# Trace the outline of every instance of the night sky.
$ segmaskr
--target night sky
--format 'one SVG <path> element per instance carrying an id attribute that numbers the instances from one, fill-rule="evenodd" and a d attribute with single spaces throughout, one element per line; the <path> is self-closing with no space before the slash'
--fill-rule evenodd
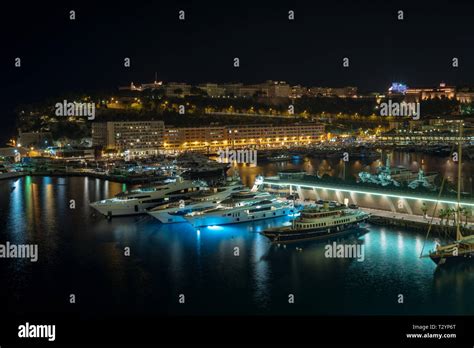
<path id="1" fill-rule="evenodd" d="M 20 103 L 60 95 L 66 91 L 111 90 L 131 82 L 152 82 L 156 71 L 160 80 L 196 83 L 210 81 L 255 83 L 270 79 L 311 86 L 335 86 L 354 85 L 365 91 L 386 90 L 391 81 L 404 81 L 410 86 L 433 85 L 442 81 L 456 85 L 474 85 L 474 1 L 339 1 L 315 2 L 275 1 L 261 2 L 227 1 L 215 2 L 137 1 L 86 3 L 72 1 L 65 4 L 28 3 L 18 1 L 3 8 L 0 15 L 2 30 L 2 122 L 0 140 L 14 130 L 13 109 Z M 453 57 L 459 57 L 460 67 L 455 69 L 450 66 Z M 14 68 L 14 57 L 22 57 L 22 68 Z M 350 68 L 342 68 L 342 57 L 350 57 Z M 186 10 L 186 21 L 178 21 L 179 9 Z M 123 66 L 123 57 L 131 57 L 131 69 Z M 233 57 L 240 57 L 241 68 L 233 68 Z M 404 10 L 405 20 L 397 21 L 398 9 Z M 295 21 L 288 21 L 288 10 L 295 10 Z M 69 20 L 70 9 L 76 10 L 76 21 Z"/>

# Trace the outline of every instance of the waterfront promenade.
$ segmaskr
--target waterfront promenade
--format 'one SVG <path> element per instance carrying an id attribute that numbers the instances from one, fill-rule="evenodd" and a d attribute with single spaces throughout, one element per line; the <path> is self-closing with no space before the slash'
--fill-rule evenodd
<path id="1" fill-rule="evenodd" d="M 440 231 L 444 229 L 448 229 L 454 232 L 455 226 L 454 221 L 450 219 L 449 226 L 445 221 L 442 223 L 440 218 L 427 215 L 426 218 L 420 215 L 416 215 L 401 213 L 393 213 L 395 212 L 366 208 L 362 208 L 360 209 L 372 215 L 369 221 L 376 224 L 380 224 L 405 227 L 418 230 L 423 230 L 427 231 L 430 223 L 432 223 L 432 231 Z M 470 231 L 470 235 L 474 230 L 474 223 L 470 222 L 466 224 L 462 223 L 464 231 Z"/>

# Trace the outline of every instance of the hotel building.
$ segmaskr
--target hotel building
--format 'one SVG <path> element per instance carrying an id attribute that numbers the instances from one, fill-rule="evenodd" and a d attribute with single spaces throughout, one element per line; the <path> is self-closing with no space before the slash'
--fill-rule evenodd
<path id="1" fill-rule="evenodd" d="M 130 155 L 147 155 L 156 154 L 163 144 L 164 123 L 161 121 L 144 121 L 130 122 L 94 122 L 92 125 L 92 138 L 93 146 L 98 146 L 107 149 L 112 149 L 120 151 L 130 151 Z"/>
<path id="2" fill-rule="evenodd" d="M 254 146 L 257 147 L 284 147 L 292 145 L 307 145 L 319 141 L 324 133 L 324 127 L 322 124 L 308 123 L 303 124 L 295 124 L 274 126 L 276 125 L 242 126 L 228 127 L 228 133 L 230 145 L 236 147 Z"/>
<path id="3" fill-rule="evenodd" d="M 282 148 L 295 145 L 308 145 L 319 141 L 324 133 L 324 124 L 310 123 L 286 125 L 248 125 L 193 127 L 180 127 L 166 126 L 160 121 L 142 121 L 138 122 L 93 122 L 92 133 L 93 145 L 105 149 L 114 149 L 121 152 L 129 151 L 131 155 L 145 155 L 156 154 L 159 150 L 174 151 L 184 151 L 188 150 L 201 151 L 210 151 L 225 147 L 240 148 L 252 147 L 259 148 Z"/>
<path id="4" fill-rule="evenodd" d="M 167 126 L 164 131 L 163 148 L 166 150 L 204 150 L 208 148 L 228 146 L 228 139 L 226 129 L 226 127 L 222 126 L 196 127 L 185 127 L 179 128 L 171 126 Z"/>
<path id="5" fill-rule="evenodd" d="M 308 145 L 320 141 L 321 137 L 324 133 L 324 125 L 313 123 L 307 123 L 303 124 L 281 125 L 245 125 L 210 127 L 188 127 L 184 128 L 166 127 L 164 135 L 164 144 L 163 148 L 167 150 L 188 150 L 207 151 L 214 150 L 225 147 L 240 148 L 252 147 L 259 148 L 281 148 L 296 145 Z"/>

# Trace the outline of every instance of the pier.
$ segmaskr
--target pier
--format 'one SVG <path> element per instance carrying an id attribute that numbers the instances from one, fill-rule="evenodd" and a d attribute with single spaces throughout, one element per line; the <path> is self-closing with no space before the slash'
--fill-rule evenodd
<path id="1" fill-rule="evenodd" d="M 401 227 L 408 229 L 427 232 L 430 223 L 432 223 L 431 232 L 449 233 L 455 233 L 456 228 L 454 221 L 450 221 L 449 225 L 442 223 L 441 218 L 429 216 L 423 217 L 423 216 L 389 212 L 388 211 L 365 208 L 360 208 L 364 211 L 371 214 L 369 221 L 374 224 L 379 225 Z M 464 225 L 463 229 L 471 234 L 474 229 L 474 223 L 469 222 Z"/>
<path id="2" fill-rule="evenodd" d="M 413 223 L 421 223 L 425 214 L 433 215 L 438 219 L 441 210 L 456 209 L 457 204 L 455 195 L 438 197 L 437 193 L 423 192 L 408 189 L 398 189 L 383 187 L 371 187 L 364 185 L 341 183 L 331 183 L 317 180 L 310 176 L 305 176 L 301 178 L 287 178 L 283 179 L 278 177 L 264 178 L 263 183 L 266 190 L 284 195 L 297 194 L 300 199 L 314 201 L 320 200 L 335 201 L 346 204 L 355 204 L 362 208 L 388 213 L 387 215 L 377 214 L 382 218 L 388 219 L 391 215 L 403 217 L 413 216 Z M 467 198 L 463 198 L 460 203 L 461 207 L 470 213 L 474 208 L 474 200 Z M 473 214 L 468 214 L 462 218 L 474 223 Z"/>

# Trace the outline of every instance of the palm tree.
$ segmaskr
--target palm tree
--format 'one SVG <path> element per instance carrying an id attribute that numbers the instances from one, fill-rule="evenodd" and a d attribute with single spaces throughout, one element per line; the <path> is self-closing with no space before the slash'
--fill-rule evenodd
<path id="1" fill-rule="evenodd" d="M 452 216 L 452 212 L 453 210 L 449 208 L 447 209 L 446 210 L 446 224 L 449 228 L 450 222 L 450 220 Z"/>
<path id="2" fill-rule="evenodd" d="M 445 211 L 445 224 L 443 225 L 448 226 L 449 226 L 449 222 L 451 214 L 450 213 L 449 208 L 446 208 Z"/>
<path id="3" fill-rule="evenodd" d="M 424 201 L 421 208 L 421 209 L 423 213 L 423 218 L 426 219 L 427 217 L 427 211 L 428 209 Z"/>
<path id="4" fill-rule="evenodd" d="M 438 216 L 440 219 L 440 225 L 443 226 L 444 222 L 444 220 L 447 216 L 447 211 L 444 209 L 440 209 L 438 215 Z"/>
<path id="5" fill-rule="evenodd" d="M 449 208 L 450 214 L 451 217 L 452 215 L 453 222 L 453 226 L 456 226 L 457 222 L 457 209 L 451 208 L 450 210 Z"/>
<path id="6" fill-rule="evenodd" d="M 465 219 L 464 222 L 463 226 L 467 228 L 468 220 L 472 215 L 472 211 L 468 209 L 464 208 L 461 208 L 461 212 Z"/>

